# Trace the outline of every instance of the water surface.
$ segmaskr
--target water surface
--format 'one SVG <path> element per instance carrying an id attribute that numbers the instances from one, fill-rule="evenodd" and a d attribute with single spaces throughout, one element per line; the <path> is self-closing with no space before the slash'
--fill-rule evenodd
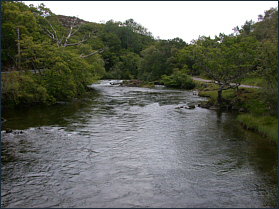
<path id="1" fill-rule="evenodd" d="M 129 207 L 173 207 L 252 207 L 257 208 L 278 206 L 277 148 L 255 133 L 243 129 L 235 120 L 235 114 L 199 108 L 191 109 L 175 109 L 176 107 L 196 104 L 205 99 L 195 95 L 190 91 L 169 89 L 158 86 L 154 88 L 142 88 L 110 86 L 107 81 L 92 86 L 95 90 L 92 95 L 50 107 L 41 106 L 16 110 L 2 111 L 2 116 L 8 120 L 2 124 L 2 130 L 9 128 L 14 129 L 13 133 L 1 132 L 1 207 Z"/>

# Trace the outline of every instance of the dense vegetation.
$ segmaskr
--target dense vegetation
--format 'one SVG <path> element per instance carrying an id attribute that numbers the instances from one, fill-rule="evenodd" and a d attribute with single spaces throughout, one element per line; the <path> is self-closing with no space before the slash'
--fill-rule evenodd
<path id="1" fill-rule="evenodd" d="M 272 8 L 259 17 L 258 22 L 247 21 L 240 27 L 236 26 L 232 34 L 221 34 L 213 38 L 202 36 L 188 44 L 179 38 L 168 40 L 155 39 L 148 30 L 132 19 L 122 22 L 111 20 L 101 24 L 89 22 L 73 17 L 68 17 L 54 14 L 42 4 L 38 7 L 28 6 L 21 2 L 7 1 L 1 1 L 1 72 L 6 71 L 10 73 L 1 73 L 1 107 L 7 107 L 37 104 L 53 104 L 60 100 L 65 100 L 87 92 L 87 85 L 99 79 L 136 79 L 147 82 L 156 81 L 162 82 L 167 86 L 191 89 L 196 85 L 190 77 L 194 75 L 201 76 L 216 80 L 218 84 L 217 103 L 221 106 L 225 103 L 222 92 L 228 89 L 236 89 L 246 79 L 260 79 L 262 84 L 261 99 L 269 111 L 264 113 L 278 118 L 278 8 Z"/>

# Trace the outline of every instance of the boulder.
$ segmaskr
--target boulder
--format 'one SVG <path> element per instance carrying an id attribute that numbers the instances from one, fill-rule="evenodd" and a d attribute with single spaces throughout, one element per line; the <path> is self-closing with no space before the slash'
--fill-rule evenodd
<path id="1" fill-rule="evenodd" d="M 194 109 L 195 107 L 195 105 L 189 105 L 188 109 Z"/>
<path id="2" fill-rule="evenodd" d="M 135 80 L 126 80 L 128 81 L 124 81 L 122 85 L 122 86 L 129 87 L 140 87 L 144 85 L 144 82 L 143 81 Z"/>
<path id="3" fill-rule="evenodd" d="M 11 133 L 12 131 L 12 129 L 7 128 L 6 131 L 6 133 Z"/>
<path id="4" fill-rule="evenodd" d="M 174 108 L 176 109 L 180 109 L 184 107 L 185 106 L 180 106 L 178 107 Z"/>
<path id="5" fill-rule="evenodd" d="M 212 106 L 210 104 L 206 103 L 204 104 L 200 104 L 200 107 L 203 108 L 210 108 Z"/>

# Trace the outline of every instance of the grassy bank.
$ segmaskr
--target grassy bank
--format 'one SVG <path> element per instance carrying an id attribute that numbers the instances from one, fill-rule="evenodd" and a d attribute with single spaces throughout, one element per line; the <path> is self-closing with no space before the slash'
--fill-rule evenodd
<path id="1" fill-rule="evenodd" d="M 263 94 L 262 90 L 258 89 L 239 88 L 239 90 L 231 89 L 223 91 L 223 98 L 229 103 L 233 106 L 246 111 L 245 113 L 240 113 L 236 119 L 246 128 L 257 132 L 265 137 L 278 146 L 278 117 L 272 116 L 268 105 L 263 98 Z M 217 93 L 218 85 L 213 83 L 206 83 L 198 81 L 195 81 L 197 88 L 199 92 L 199 96 L 205 96 L 210 98 L 209 101 L 212 104 L 217 104 Z"/>
<path id="2" fill-rule="evenodd" d="M 241 114 L 237 116 L 237 120 L 241 122 L 246 128 L 257 132 L 271 140 L 271 141 L 277 145 L 278 145 L 278 118 L 270 116 L 258 116 L 251 114 Z"/>

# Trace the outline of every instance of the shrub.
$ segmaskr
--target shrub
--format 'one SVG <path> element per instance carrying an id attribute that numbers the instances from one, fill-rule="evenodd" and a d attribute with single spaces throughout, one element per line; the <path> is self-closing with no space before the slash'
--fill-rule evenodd
<path id="1" fill-rule="evenodd" d="M 162 80 L 165 86 L 170 87 L 174 87 L 186 89 L 191 89 L 195 88 L 195 84 L 192 78 L 190 78 L 189 74 L 188 76 L 185 70 L 174 69 L 172 74 L 170 76 L 164 75 L 162 76 Z"/>
<path id="2" fill-rule="evenodd" d="M 1 103 L 4 107 L 23 106 L 27 106 L 31 104 L 44 103 L 48 104 L 52 104 L 49 94 L 47 93 L 47 89 L 38 83 L 37 84 L 36 78 L 34 74 L 22 72 L 11 72 L 1 76 Z"/>

